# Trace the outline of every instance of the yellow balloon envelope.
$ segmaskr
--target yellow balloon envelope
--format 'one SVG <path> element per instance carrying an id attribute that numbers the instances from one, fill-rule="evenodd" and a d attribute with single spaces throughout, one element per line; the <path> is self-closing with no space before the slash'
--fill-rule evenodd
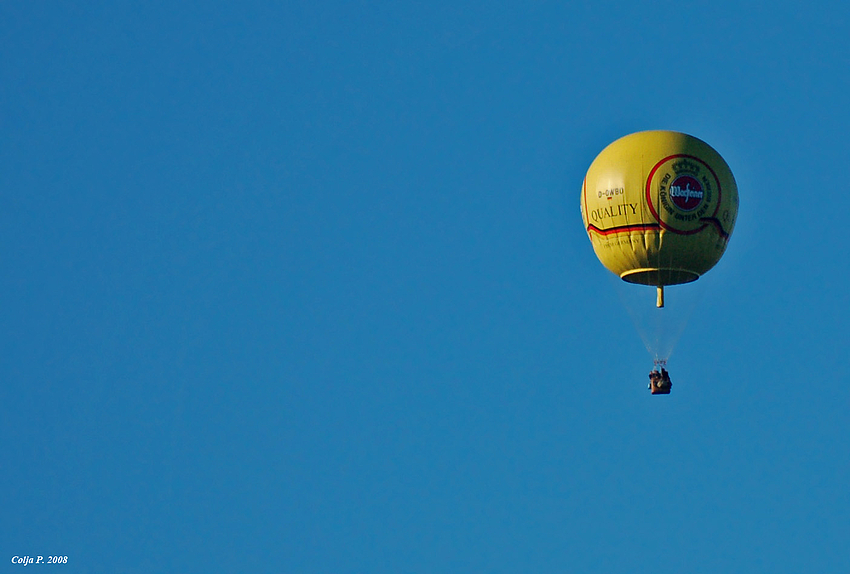
<path id="1" fill-rule="evenodd" d="M 738 209 L 738 191 L 732 172 L 721 156 L 705 142 L 686 134 L 669 131 L 646 131 L 625 136 L 606 147 L 591 164 L 584 181 L 581 198 L 581 209 L 583 221 L 596 254 L 605 267 L 627 282 L 659 286 L 659 306 L 663 305 L 661 287 L 694 281 L 713 267 L 723 255 L 734 227 Z"/>

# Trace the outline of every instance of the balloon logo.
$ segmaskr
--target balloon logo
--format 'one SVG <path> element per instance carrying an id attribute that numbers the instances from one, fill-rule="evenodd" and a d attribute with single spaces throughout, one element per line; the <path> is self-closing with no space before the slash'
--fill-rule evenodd
<path id="1" fill-rule="evenodd" d="M 701 186 L 698 180 L 689 175 L 684 175 L 676 178 L 670 185 L 670 196 L 672 201 L 677 207 L 683 211 L 692 211 L 700 205 L 704 196 Z"/>

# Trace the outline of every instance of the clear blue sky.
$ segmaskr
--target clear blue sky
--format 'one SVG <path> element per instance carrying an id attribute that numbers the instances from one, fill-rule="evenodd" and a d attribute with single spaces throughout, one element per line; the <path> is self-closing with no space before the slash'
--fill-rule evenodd
<path id="1" fill-rule="evenodd" d="M 13 556 L 67 554 L 69 563 L 41 570 L 81 573 L 235 572 L 338 573 L 452 572 L 843 573 L 850 571 L 850 489 L 847 217 L 850 68 L 850 9 L 845 2 L 288 2 L 11 2 L 0 6 L 0 401 L 0 572 L 18 572 Z M 644 129 L 675 129 L 705 139 L 725 157 L 738 181 L 742 207 L 726 257 L 700 284 L 704 292 L 671 360 L 673 395 L 654 398 L 645 390 L 651 359 L 581 227 L 580 182 L 594 156 L 617 137 Z"/>

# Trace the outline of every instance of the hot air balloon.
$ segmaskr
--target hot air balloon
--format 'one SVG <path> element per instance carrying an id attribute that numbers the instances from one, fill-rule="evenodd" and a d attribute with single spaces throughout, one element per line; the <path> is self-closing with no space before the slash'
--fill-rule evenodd
<path id="1" fill-rule="evenodd" d="M 706 143 L 690 135 L 671 131 L 646 131 L 625 136 L 608 145 L 595 159 L 588 170 L 582 187 L 581 206 L 582 219 L 597 257 L 605 267 L 626 282 L 657 287 L 656 306 L 664 307 L 664 287 L 693 282 L 714 267 L 725 251 L 734 227 L 738 209 L 738 195 L 736 183 L 729 167 L 720 155 Z M 650 385 L 655 395 L 655 382 Z"/>

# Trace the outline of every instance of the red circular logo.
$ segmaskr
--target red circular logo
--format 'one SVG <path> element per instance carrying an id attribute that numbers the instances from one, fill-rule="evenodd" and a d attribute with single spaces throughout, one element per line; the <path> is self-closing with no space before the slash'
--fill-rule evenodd
<path id="1" fill-rule="evenodd" d="M 691 211 L 697 208 L 703 200 L 704 192 L 701 184 L 696 178 L 690 175 L 680 175 L 670 184 L 669 193 L 672 202 L 680 209 L 684 211 Z"/>

